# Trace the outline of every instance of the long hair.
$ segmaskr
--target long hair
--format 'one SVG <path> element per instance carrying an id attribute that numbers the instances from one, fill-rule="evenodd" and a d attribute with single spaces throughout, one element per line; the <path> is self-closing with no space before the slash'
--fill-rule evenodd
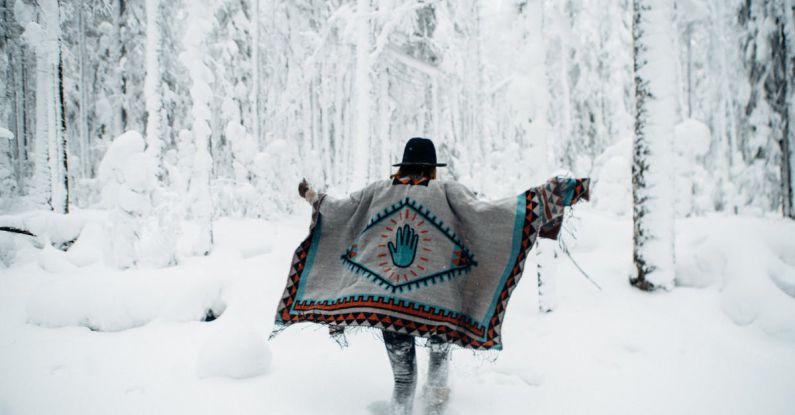
<path id="1" fill-rule="evenodd" d="M 423 177 L 431 180 L 436 179 L 436 166 L 426 165 L 406 165 L 402 166 L 399 166 L 398 171 L 389 177 L 393 179 L 395 178 L 406 177 Z"/>

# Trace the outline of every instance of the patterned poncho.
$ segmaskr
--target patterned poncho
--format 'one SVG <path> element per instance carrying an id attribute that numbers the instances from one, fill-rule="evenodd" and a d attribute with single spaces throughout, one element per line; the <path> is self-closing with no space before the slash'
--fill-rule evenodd
<path id="1" fill-rule="evenodd" d="M 515 197 L 488 202 L 479 200 L 465 187 L 454 182 L 398 179 L 376 182 L 346 198 L 338 199 L 321 194 L 314 204 L 309 235 L 295 251 L 285 290 L 277 309 L 276 326 L 280 329 L 298 322 L 314 322 L 336 327 L 369 327 L 426 338 L 437 337 L 460 346 L 475 349 L 501 349 L 501 327 L 510 295 L 521 277 L 524 261 L 541 229 L 557 233 L 565 207 L 589 197 L 589 179 L 554 178 Z"/>

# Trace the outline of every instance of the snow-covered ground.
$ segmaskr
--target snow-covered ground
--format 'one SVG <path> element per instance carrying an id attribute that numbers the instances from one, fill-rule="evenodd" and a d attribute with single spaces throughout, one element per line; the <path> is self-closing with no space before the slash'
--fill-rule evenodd
<path id="1" fill-rule="evenodd" d="M 1 240 L 6 258 L 13 248 L 17 259 L 9 268 L 0 270 L 0 414 L 369 414 L 381 407 L 391 394 L 391 374 L 382 344 L 372 332 L 351 334 L 349 349 L 340 349 L 320 326 L 295 326 L 266 343 L 294 248 L 307 232 L 307 211 L 272 222 L 221 219 L 215 225 L 216 246 L 209 257 L 183 257 L 177 267 L 120 271 L 105 267 L 87 241 L 74 253 L 35 248 L 19 236 L 15 242 Z M 645 293 L 628 286 L 631 261 L 631 220 L 580 208 L 578 242 L 571 250 L 579 263 L 604 289 L 600 292 L 587 282 L 564 256 L 557 270 L 557 310 L 548 314 L 538 314 L 535 273 L 530 271 L 514 293 L 504 326 L 504 351 L 496 358 L 459 349 L 453 352 L 449 414 L 795 414 L 795 224 L 783 220 L 715 216 L 677 221 L 677 271 L 682 285 L 667 293 Z M 419 349 L 422 387 L 427 353 Z M 204 322 L 209 310 L 220 318 Z"/>

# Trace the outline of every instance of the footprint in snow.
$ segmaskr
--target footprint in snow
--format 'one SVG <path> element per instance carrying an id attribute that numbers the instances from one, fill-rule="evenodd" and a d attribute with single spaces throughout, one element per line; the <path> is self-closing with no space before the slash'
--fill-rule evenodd
<path id="1" fill-rule="evenodd" d="M 64 374 L 66 370 L 65 366 L 61 365 L 57 365 L 52 367 L 51 367 L 49 371 L 49 374 L 55 376 Z"/>
<path id="2" fill-rule="evenodd" d="M 622 349 L 630 354 L 639 354 L 643 353 L 643 349 L 639 344 L 631 342 L 626 342 L 621 345 Z"/>

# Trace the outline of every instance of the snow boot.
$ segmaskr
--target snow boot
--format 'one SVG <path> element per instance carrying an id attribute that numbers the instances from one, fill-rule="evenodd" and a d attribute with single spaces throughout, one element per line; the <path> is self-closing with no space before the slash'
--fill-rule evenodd
<path id="1" fill-rule="evenodd" d="M 424 415 L 442 415 L 447 405 L 449 399 L 450 389 L 447 387 L 438 387 L 426 385 L 423 391 L 422 397 L 424 409 Z"/>

